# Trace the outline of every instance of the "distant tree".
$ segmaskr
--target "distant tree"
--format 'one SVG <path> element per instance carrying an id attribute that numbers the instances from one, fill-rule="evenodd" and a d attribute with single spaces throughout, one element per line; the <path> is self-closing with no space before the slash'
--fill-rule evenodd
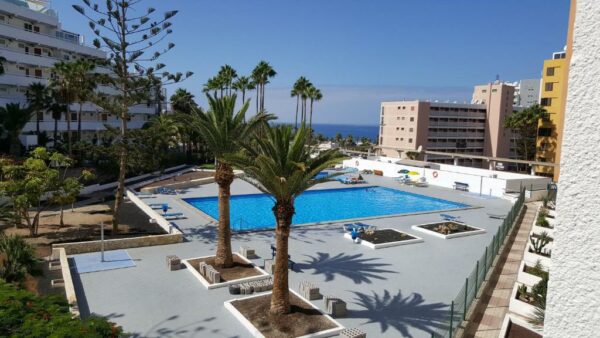
<path id="1" fill-rule="evenodd" d="M 19 136 L 26 124 L 30 121 L 33 116 L 32 110 L 28 108 L 21 108 L 20 103 L 9 103 L 4 107 L 0 107 L 0 132 L 2 131 L 6 133 L 10 144 L 10 149 L 9 151 L 12 156 L 18 157 L 21 153 L 21 143 L 19 139 Z"/>
<path id="2" fill-rule="evenodd" d="M 233 88 L 234 90 L 233 86 L 234 80 L 238 77 L 237 73 L 235 69 L 229 65 L 223 65 L 219 71 L 217 76 L 220 80 L 223 85 L 224 90 L 226 91 L 226 95 L 231 95 Z"/>
<path id="3" fill-rule="evenodd" d="M 67 151 L 70 156 L 72 153 L 72 136 L 71 121 L 70 106 L 76 99 L 78 89 L 78 81 L 77 64 L 73 62 L 58 61 L 60 62 L 55 63 L 52 69 L 53 77 L 51 78 L 50 85 L 53 89 L 53 92 L 57 95 L 57 99 L 65 110 L 64 112 L 67 123 Z"/>
<path id="4" fill-rule="evenodd" d="M 519 111 L 514 111 L 511 115 L 507 116 L 504 122 L 504 127 L 509 129 L 517 135 L 516 142 L 518 154 L 525 160 L 533 160 L 536 152 L 536 138 L 538 126 L 540 120 L 548 119 L 549 115 L 547 111 L 540 105 L 534 105 Z"/>
<path id="5" fill-rule="evenodd" d="M 64 105 L 52 100 L 48 108 L 54 121 L 54 125 L 53 136 L 54 147 L 56 148 L 58 141 L 58 122 L 66 111 L 66 109 Z"/>
<path id="6" fill-rule="evenodd" d="M 354 145 L 354 140 L 353 136 L 349 134 L 345 139 L 346 140 L 343 140 L 344 145 L 346 146 L 350 146 Z"/>
<path id="7" fill-rule="evenodd" d="M 10 283 L 20 283 L 24 281 L 27 274 L 36 274 L 39 272 L 37 268 L 37 261 L 33 247 L 20 237 L 15 235 L 7 236 L 0 232 L 0 256 L 2 256 L 0 260 L 0 278 Z"/>
<path id="8" fill-rule="evenodd" d="M 109 52 L 106 64 L 111 70 L 111 75 L 104 78 L 102 83 L 118 91 L 116 95 L 99 95 L 95 100 L 97 104 L 106 110 L 117 114 L 121 122 L 119 139 L 116 144 L 120 145 L 119 160 L 119 173 L 112 218 L 113 234 L 118 231 L 119 218 L 125 187 L 125 176 L 127 169 L 128 153 L 128 127 L 129 107 L 142 103 L 152 94 L 152 88 L 157 87 L 157 79 L 161 79 L 161 85 L 176 83 L 192 75 L 192 72 L 172 74 L 164 70 L 165 63 L 156 63 L 161 56 L 171 50 L 175 45 L 170 42 L 161 50 L 160 45 L 172 32 L 170 20 L 176 15 L 178 11 L 166 11 L 162 17 L 156 19 L 152 18 L 155 9 L 151 7 L 144 10 L 140 7 L 141 1 L 117 0 L 105 1 L 103 7 L 91 0 L 81 0 L 84 6 L 73 5 L 74 9 L 89 20 L 89 25 L 95 35 L 94 46 L 98 48 L 103 48 Z"/>
<path id="9" fill-rule="evenodd" d="M 360 140 L 363 145 L 369 145 L 371 144 L 371 140 L 369 138 L 365 137 L 361 137 L 361 139 Z"/>
<path id="10" fill-rule="evenodd" d="M 169 149 L 177 146 L 179 142 L 180 130 L 178 121 L 174 117 L 173 115 L 158 115 L 154 117 L 144 125 L 144 129 L 149 133 L 148 135 L 151 141 L 153 153 L 159 163 L 161 171 L 165 169 L 165 160 L 166 156 L 169 152 Z"/>
<path id="11" fill-rule="evenodd" d="M 240 150 L 240 143 L 248 140 L 258 128 L 263 126 L 274 117 L 261 111 L 247 122 L 245 116 L 249 106 L 249 101 L 245 102 L 237 112 L 235 108 L 237 95 L 220 97 L 207 95 L 209 106 L 208 112 L 198 112 L 195 124 L 199 133 L 203 138 L 207 146 L 214 155 L 216 159 L 215 181 L 219 190 L 218 196 L 219 216 L 218 234 L 215 264 L 221 267 L 232 267 L 233 259 L 231 247 L 230 208 L 229 209 L 230 187 L 234 179 L 233 167 L 226 159 L 226 157 Z"/>
<path id="12" fill-rule="evenodd" d="M 290 236 L 292 220 L 295 210 L 294 202 L 297 197 L 309 188 L 320 181 L 314 180 L 315 175 L 325 168 L 338 161 L 341 155 L 336 151 L 330 151 L 320 152 L 316 157 L 312 157 L 312 148 L 306 146 L 308 139 L 308 129 L 302 124 L 296 134 L 292 133 L 291 126 L 285 125 L 278 126 L 266 126 L 265 136 L 251 142 L 246 141 L 244 148 L 245 152 L 234 154 L 228 158 L 231 163 L 243 169 L 245 173 L 249 178 L 248 182 L 256 186 L 260 190 L 270 195 L 275 201 L 272 210 L 276 220 L 275 237 L 277 253 L 275 259 L 273 291 L 271 298 L 270 313 L 275 316 L 281 316 L 291 312 L 289 293 L 288 268 L 288 241 Z"/>
<path id="13" fill-rule="evenodd" d="M 48 108 L 52 101 L 48 88 L 40 82 L 36 82 L 29 85 L 26 92 L 26 96 L 29 107 L 36 116 L 36 134 L 39 135 L 40 133 L 40 115 L 44 113 Z"/>
<path id="14" fill-rule="evenodd" d="M 248 77 L 244 76 L 240 76 L 233 84 L 233 88 L 236 90 L 241 92 L 242 96 L 242 103 L 246 102 L 245 101 L 246 93 L 247 91 L 255 89 L 255 85 L 252 80 Z"/>
<path id="15" fill-rule="evenodd" d="M 214 97 L 218 97 L 218 93 L 222 97 L 223 93 L 224 85 L 223 87 L 222 79 L 217 76 L 211 78 L 209 78 L 205 84 L 203 86 L 203 92 L 209 95 L 212 91 Z"/>
<path id="16" fill-rule="evenodd" d="M 3 75 L 5 72 L 4 64 L 6 61 L 6 59 L 4 57 L 0 56 L 0 75 Z"/>
<path id="17" fill-rule="evenodd" d="M 305 114 L 306 99 L 307 97 L 305 94 L 307 89 L 312 85 L 309 80 L 305 77 L 301 75 L 296 81 L 291 91 L 291 96 L 297 98 L 296 105 L 295 129 L 298 129 L 298 113 L 300 101 L 302 97 L 302 105 L 300 110 L 301 116 L 301 124 L 305 122 L 304 118 Z"/>
<path id="18" fill-rule="evenodd" d="M 341 134 L 341 133 L 337 132 L 339 133 L 336 133 L 333 139 L 334 141 L 340 145 L 342 144 L 343 138 Z"/>
<path id="19" fill-rule="evenodd" d="M 251 76 L 256 86 L 257 92 L 257 113 L 262 112 L 266 109 L 264 107 L 265 85 L 269 83 L 271 78 L 275 77 L 277 74 L 276 72 L 268 62 L 264 61 L 260 61 L 257 65 L 253 70 Z"/>
<path id="20" fill-rule="evenodd" d="M 323 97 L 323 96 L 320 90 L 313 86 L 312 86 L 307 89 L 307 94 L 308 98 L 310 101 L 310 110 L 309 127 L 312 131 L 312 127 L 313 107 L 313 103 L 316 101 L 320 101 Z"/>
<path id="21" fill-rule="evenodd" d="M 74 318 L 69 311 L 69 306 L 63 296 L 37 296 L 32 293 L 19 289 L 15 286 L 0 281 L 0 328 L 0 336 L 5 337 L 62 337 L 113 338 L 125 337 L 121 328 L 101 317 L 91 316 L 84 319 Z"/>
<path id="22" fill-rule="evenodd" d="M 193 109 L 197 107 L 197 104 L 194 99 L 194 95 L 185 89 L 179 87 L 170 98 L 171 107 L 173 111 L 181 113 L 190 114 Z"/>

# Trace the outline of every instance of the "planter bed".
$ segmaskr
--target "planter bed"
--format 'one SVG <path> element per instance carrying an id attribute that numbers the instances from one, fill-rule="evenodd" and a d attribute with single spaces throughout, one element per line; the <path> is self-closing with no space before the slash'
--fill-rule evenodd
<path id="1" fill-rule="evenodd" d="M 412 229 L 426 233 L 438 237 L 445 239 L 449 239 L 454 238 L 480 234 L 485 233 L 484 229 L 479 228 L 467 225 L 462 223 L 450 221 L 443 221 L 445 222 L 440 222 L 417 225 L 412 226 Z"/>
<path id="2" fill-rule="evenodd" d="M 554 237 L 554 228 L 548 228 L 535 225 L 532 228 L 531 233 L 540 234 L 543 232 L 546 232 L 550 237 Z"/>
<path id="3" fill-rule="evenodd" d="M 512 291 L 510 300 L 509 305 L 509 310 L 514 313 L 522 316 L 526 318 L 530 318 L 534 314 L 535 306 L 521 300 L 517 298 L 517 291 L 520 284 L 516 282 Z"/>
<path id="4" fill-rule="evenodd" d="M 529 245 L 528 245 L 525 250 L 523 261 L 528 265 L 532 266 L 536 264 L 537 260 L 540 260 L 541 264 L 547 269 L 551 269 L 552 262 L 551 258 L 540 255 L 534 254 L 536 253 L 529 252 Z"/>
<path id="5" fill-rule="evenodd" d="M 226 309 L 232 313 L 250 333 L 253 337 L 263 337 L 267 338 L 284 337 L 300 337 L 304 338 L 315 337 L 328 337 L 337 335 L 344 327 L 339 323 L 329 316 L 323 313 L 315 306 L 303 298 L 292 290 L 290 290 L 290 300 L 292 309 L 292 313 L 277 319 L 273 319 L 269 313 L 271 293 L 258 295 L 230 300 L 224 303 Z"/>
<path id="6" fill-rule="evenodd" d="M 423 239 L 394 229 L 379 229 L 381 230 L 376 230 L 371 234 L 364 232 L 359 234 L 360 244 L 364 245 L 372 249 L 377 249 L 423 242 Z M 352 239 L 351 233 L 345 233 L 344 238 Z"/>
<path id="7" fill-rule="evenodd" d="M 210 265 L 214 266 L 214 262 L 215 256 L 207 256 L 182 260 L 187 269 L 208 289 L 218 288 L 228 286 L 232 284 L 254 281 L 270 278 L 270 276 L 267 272 L 260 268 L 255 266 L 251 261 L 236 253 L 233 254 L 234 262 L 234 267 L 225 269 L 219 268 L 214 268 L 221 274 L 221 282 L 217 283 L 212 283 L 201 274 L 198 269 L 200 262 L 205 262 Z"/>
<path id="8" fill-rule="evenodd" d="M 529 286 L 527 287 L 532 287 L 536 284 L 542 280 L 542 278 L 536 275 L 527 272 L 526 270 L 526 266 L 530 268 L 532 265 L 527 264 L 523 261 L 522 260 L 519 270 L 517 278 L 517 282 Z"/>

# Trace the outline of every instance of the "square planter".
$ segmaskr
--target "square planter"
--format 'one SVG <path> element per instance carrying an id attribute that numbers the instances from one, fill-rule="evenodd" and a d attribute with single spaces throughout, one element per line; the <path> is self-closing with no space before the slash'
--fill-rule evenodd
<path id="1" fill-rule="evenodd" d="M 535 254 L 536 253 L 529 252 L 529 244 L 528 244 L 525 249 L 523 260 L 524 261 L 529 265 L 535 265 L 538 259 L 539 259 L 541 263 L 546 269 L 550 269 L 552 264 L 552 262 L 551 258 Z"/>
<path id="2" fill-rule="evenodd" d="M 418 243 L 423 242 L 422 238 L 412 235 L 406 233 L 395 229 L 388 228 L 376 230 L 376 232 L 385 230 L 388 231 L 393 231 L 410 237 L 412 238 L 402 240 L 376 244 L 364 239 L 360 239 L 359 243 L 372 249 L 380 249 L 389 247 L 405 245 Z M 345 238 L 352 240 L 351 233 L 346 232 L 344 235 Z"/>
<path id="3" fill-rule="evenodd" d="M 533 275 L 524 271 L 525 263 L 526 265 L 525 261 L 521 261 L 521 263 L 517 277 L 517 282 L 529 286 L 527 287 L 531 287 L 533 286 L 542 280 L 542 278 L 535 275 Z"/>
<path id="4" fill-rule="evenodd" d="M 540 234 L 544 232 L 546 232 L 550 237 L 554 237 L 554 229 L 542 227 L 535 225 L 532 228 L 531 233 Z"/>
<path id="5" fill-rule="evenodd" d="M 509 311 L 524 317 L 528 318 L 533 316 L 536 307 L 532 305 L 517 299 L 517 290 L 521 283 L 515 283 L 512 291 L 510 300 L 509 305 Z"/>
<path id="6" fill-rule="evenodd" d="M 183 264 L 186 266 L 187 270 L 191 272 L 201 283 L 204 286 L 208 289 L 213 289 L 217 288 L 226 287 L 230 285 L 235 284 L 246 282 L 256 281 L 270 278 L 270 274 L 258 267 L 254 265 L 251 261 L 235 252 L 233 255 L 238 257 L 242 261 L 246 263 L 254 266 L 254 270 L 259 274 L 253 276 L 231 280 L 225 281 L 218 283 L 211 283 L 189 262 L 192 260 L 214 257 L 215 256 L 205 256 L 193 258 L 186 259 L 182 260 Z"/>
<path id="7" fill-rule="evenodd" d="M 265 336 L 232 304 L 233 302 L 247 300 L 258 297 L 270 297 L 271 292 L 251 296 L 247 297 L 234 299 L 224 302 L 225 307 L 249 332 L 254 337 L 264 338 Z M 295 296 L 305 303 L 309 307 L 322 314 L 323 318 L 330 322 L 334 327 L 329 329 L 296 337 L 297 338 L 312 338 L 336 336 L 345 328 L 342 325 L 330 316 L 324 313 L 317 307 L 302 297 L 297 293 L 290 289 L 290 294 Z"/>
<path id="8" fill-rule="evenodd" d="M 486 232 L 484 229 L 476 227 L 461 223 L 450 221 L 445 221 L 443 222 L 439 222 L 429 223 L 417 225 L 413 225 L 412 229 L 435 236 L 441 238 L 445 239 L 449 239 L 468 236 L 482 234 Z M 451 223 L 460 226 L 467 226 L 470 230 L 454 233 L 448 234 L 446 235 L 433 230 L 427 227 L 432 227 L 438 225 L 446 224 L 447 223 Z"/>

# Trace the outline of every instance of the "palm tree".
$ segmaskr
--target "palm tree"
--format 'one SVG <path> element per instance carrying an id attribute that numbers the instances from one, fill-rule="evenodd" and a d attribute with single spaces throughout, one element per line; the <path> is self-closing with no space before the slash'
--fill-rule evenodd
<path id="1" fill-rule="evenodd" d="M 231 95 L 231 92 L 233 88 L 233 85 L 234 79 L 238 78 L 237 77 L 237 73 L 234 68 L 229 65 L 225 64 L 227 65 L 222 66 L 217 75 L 217 79 L 218 77 L 220 79 L 225 90 L 227 95 Z"/>
<path id="2" fill-rule="evenodd" d="M 242 102 L 245 102 L 245 99 L 246 91 L 255 89 L 255 85 L 252 80 L 248 77 L 244 76 L 240 76 L 233 84 L 233 88 L 238 91 L 242 92 Z"/>
<path id="3" fill-rule="evenodd" d="M 0 125 L 8 135 L 10 146 L 9 151 L 11 155 L 16 157 L 20 155 L 21 151 L 21 143 L 19 139 L 19 136 L 26 123 L 30 121 L 33 116 L 33 112 L 28 108 L 21 108 L 20 103 L 9 103 L 4 107 L 0 107 Z"/>
<path id="4" fill-rule="evenodd" d="M 309 127 L 312 131 L 312 126 L 313 106 L 313 102 L 315 101 L 319 101 L 321 100 L 323 96 L 320 90 L 313 86 L 310 86 L 307 90 L 307 95 L 310 101 L 310 110 Z"/>
<path id="5" fill-rule="evenodd" d="M 194 95 L 185 89 L 179 87 L 170 98 L 171 108 L 176 112 L 190 114 L 193 108 L 197 106 L 196 102 L 194 100 Z"/>
<path id="6" fill-rule="evenodd" d="M 203 85 L 203 92 L 208 94 L 212 91 L 213 92 L 213 96 L 217 96 L 218 91 L 221 91 L 221 97 L 222 95 L 222 91 L 223 87 L 221 81 L 218 77 L 211 77 L 213 78 L 209 78 L 207 82 Z"/>
<path id="7" fill-rule="evenodd" d="M 51 102 L 48 109 L 51 113 L 51 115 L 54 120 L 53 142 L 54 149 L 55 148 L 56 148 L 58 140 L 58 122 L 62 117 L 63 114 L 66 110 L 66 108 L 62 105 L 57 102 Z"/>
<path id="8" fill-rule="evenodd" d="M 164 159 L 166 154 L 168 154 L 169 148 L 176 147 L 179 143 L 178 141 L 180 134 L 179 122 L 175 119 L 173 115 L 157 115 L 144 125 L 144 129 L 150 130 L 151 139 L 155 157 L 158 157 L 158 161 L 163 171 L 164 167 Z"/>
<path id="9" fill-rule="evenodd" d="M 49 96 L 49 92 L 47 87 L 43 84 L 39 82 L 36 82 L 29 85 L 26 92 L 26 96 L 29 106 L 36 115 L 36 134 L 39 135 L 40 133 L 40 116 L 48 107 L 51 99 Z"/>
<path id="10" fill-rule="evenodd" d="M 300 98 L 306 90 L 309 87 L 313 85 L 310 82 L 306 77 L 302 76 L 297 79 L 297 80 L 294 84 L 293 88 L 291 92 L 291 96 L 297 98 L 296 111 L 295 125 L 295 129 L 298 129 L 298 112 L 299 108 Z M 304 115 L 302 112 L 302 116 L 305 116 Z M 304 108 L 301 110 L 304 111 Z M 303 121 L 302 117 L 301 118 Z"/>
<path id="11" fill-rule="evenodd" d="M 235 112 L 235 107 L 237 95 L 220 97 L 207 95 L 210 109 L 206 112 L 198 111 L 196 125 L 207 146 L 215 156 L 216 162 L 215 181 L 219 187 L 219 214 L 218 237 L 215 265 L 222 267 L 231 267 L 233 262 L 231 246 L 230 211 L 229 204 L 230 186 L 234 178 L 233 167 L 226 161 L 225 157 L 238 151 L 240 143 L 249 139 L 258 127 L 265 125 L 274 116 L 264 113 L 259 113 L 245 123 L 245 116 L 249 106 L 249 101 L 244 103 L 239 111 Z"/>
<path id="12" fill-rule="evenodd" d="M 51 80 L 51 85 L 58 95 L 65 110 L 65 115 L 67 123 L 68 142 L 68 152 L 70 156 L 72 153 L 72 138 L 70 108 L 70 104 L 74 102 L 76 98 L 77 84 L 75 68 L 77 64 L 61 61 L 54 64 L 52 71 L 55 75 Z"/>
<path id="13" fill-rule="evenodd" d="M 265 137 L 253 140 L 244 145 L 245 152 L 228 157 L 231 164 L 242 167 L 246 175 L 250 178 L 249 182 L 263 192 L 272 196 L 275 202 L 272 209 L 276 220 L 276 249 L 273 290 L 271 300 L 270 313 L 274 315 L 284 315 L 291 311 L 289 298 L 288 275 L 288 240 L 290 233 L 293 216 L 295 212 L 294 201 L 303 192 L 321 180 L 314 180 L 315 175 L 341 158 L 341 154 L 334 150 L 322 152 L 316 157 L 311 158 L 311 148 L 307 146 L 308 130 L 303 124 L 294 135 L 290 126 L 286 125 L 265 127 Z"/>
<path id="14" fill-rule="evenodd" d="M 79 108 L 77 118 L 78 122 L 77 131 L 77 140 L 81 141 L 81 124 L 83 103 L 90 100 L 96 86 L 95 76 L 91 73 L 95 67 L 94 63 L 85 59 L 80 59 L 75 62 L 73 66 L 73 73 L 74 91 L 73 93 L 75 101 L 79 103 Z"/>
<path id="15" fill-rule="evenodd" d="M 25 279 L 26 274 L 36 272 L 37 261 L 33 247 L 22 238 L 16 235 L 7 236 L 3 234 L 0 234 L 0 253 L 5 257 L 0 268 L 0 278 L 4 279 L 6 282 L 19 283 Z"/>
<path id="16" fill-rule="evenodd" d="M 257 66 L 253 70 L 251 76 L 253 80 L 257 87 L 257 113 L 264 111 L 264 92 L 266 84 L 269 83 L 269 79 L 274 77 L 277 73 L 268 62 L 264 61 L 260 61 Z"/>

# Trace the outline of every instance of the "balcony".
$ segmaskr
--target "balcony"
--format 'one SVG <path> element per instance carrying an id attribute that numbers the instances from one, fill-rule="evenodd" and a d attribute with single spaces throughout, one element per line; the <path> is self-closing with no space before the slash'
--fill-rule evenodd
<path id="1" fill-rule="evenodd" d="M 428 128 L 455 128 L 459 129 L 470 128 L 484 129 L 486 125 L 482 122 L 431 122 L 430 120 Z"/>
<path id="2" fill-rule="evenodd" d="M 55 36 L 48 35 L 27 31 L 23 29 L 9 25 L 4 24 L 0 24 L 0 35 L 23 41 L 60 49 L 86 55 L 97 58 L 105 58 L 106 56 L 105 52 L 94 48 L 79 44 L 74 43 L 69 40 L 61 39 Z"/>
<path id="3" fill-rule="evenodd" d="M 103 131 L 107 129 L 103 125 L 108 125 L 117 128 L 121 125 L 119 120 L 111 120 L 109 121 L 82 121 L 82 130 L 87 131 Z M 40 122 L 40 130 L 45 131 L 50 134 L 54 131 L 54 120 L 45 120 Z M 147 121 L 129 121 L 127 125 L 129 129 L 138 129 L 142 127 Z M 22 132 L 32 132 L 36 130 L 36 122 L 34 121 L 32 122 L 28 122 Z M 64 132 L 67 131 L 67 121 L 59 121 L 57 130 L 60 132 Z M 71 131 L 77 131 L 78 126 L 77 121 L 71 121 Z"/>
<path id="4" fill-rule="evenodd" d="M 28 54 L 24 52 L 11 50 L 3 48 L 0 48 L 0 56 L 5 57 L 7 61 L 16 63 L 21 64 L 26 64 L 34 66 L 50 68 L 54 66 L 55 63 L 59 61 L 59 59 L 48 57 L 47 56 L 31 54 L 31 53 Z"/>
<path id="5" fill-rule="evenodd" d="M 46 11 L 44 12 L 31 10 L 26 7 L 18 6 L 8 1 L 0 0 L 0 11 L 13 14 L 14 16 L 22 18 L 30 21 L 43 23 L 55 27 L 57 27 L 59 23 L 55 12 L 51 11 Z"/>
<path id="6" fill-rule="evenodd" d="M 429 132 L 428 134 L 428 138 L 442 138 L 463 139 L 483 139 L 485 134 L 483 133 L 467 133 L 445 132 Z"/>
<path id="7" fill-rule="evenodd" d="M 432 117 L 443 117 L 462 118 L 481 119 L 485 120 L 486 118 L 486 114 L 484 113 L 468 112 L 463 112 L 443 111 L 430 111 L 429 116 Z"/>
<path id="8" fill-rule="evenodd" d="M 0 84 L 14 86 L 26 87 L 35 82 L 40 82 L 45 85 L 49 84 L 48 83 L 48 79 L 39 77 L 22 75 L 12 74 L 8 73 L 0 76 Z"/>

